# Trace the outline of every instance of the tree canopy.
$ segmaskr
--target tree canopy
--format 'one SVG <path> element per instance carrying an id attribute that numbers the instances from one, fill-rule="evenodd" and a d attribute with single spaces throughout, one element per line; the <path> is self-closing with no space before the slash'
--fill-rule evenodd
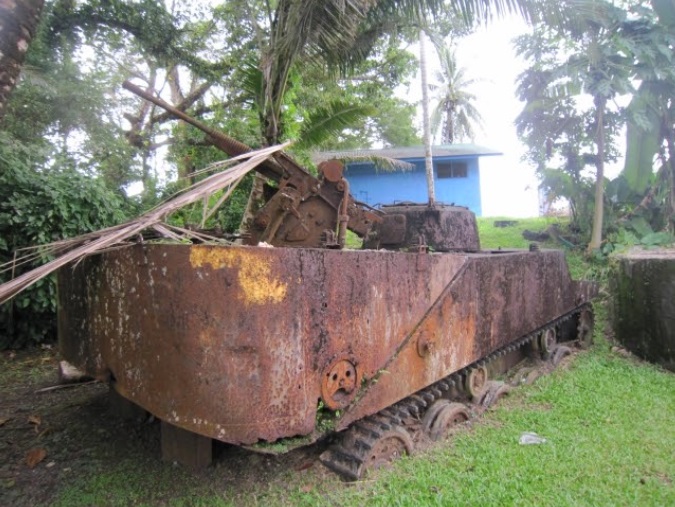
<path id="1" fill-rule="evenodd" d="M 516 46 L 519 53 L 527 58 L 530 66 L 518 79 L 518 96 L 526 105 L 516 121 L 519 134 L 528 146 L 527 158 L 537 166 L 544 185 L 553 196 L 569 198 L 577 226 L 582 229 L 593 220 L 590 249 L 599 249 L 602 243 L 604 207 L 616 208 L 620 193 L 623 200 L 627 194 L 625 189 L 632 188 L 633 193 L 643 191 L 652 174 L 652 158 L 665 132 L 672 132 L 673 121 L 662 123 L 667 107 L 657 112 L 659 106 L 652 93 L 655 88 L 672 93 L 672 62 L 675 46 L 671 37 L 659 24 L 656 9 L 637 1 L 615 2 L 595 0 L 568 0 L 558 4 L 562 11 L 569 14 L 553 23 L 546 19 L 534 25 L 532 33 L 519 39 Z M 605 194 L 604 164 L 617 159 L 625 141 L 622 133 L 627 121 L 629 130 L 627 165 L 621 180 L 609 186 L 611 196 Z M 618 98 L 632 96 L 634 100 L 628 108 L 623 107 Z M 661 104 L 670 104 L 671 98 L 660 94 Z"/>

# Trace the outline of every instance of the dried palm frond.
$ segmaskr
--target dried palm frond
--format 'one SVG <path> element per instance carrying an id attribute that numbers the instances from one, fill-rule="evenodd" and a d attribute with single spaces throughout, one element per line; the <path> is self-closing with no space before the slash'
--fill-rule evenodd
<path id="1" fill-rule="evenodd" d="M 49 244 L 21 249 L 25 254 L 17 257 L 14 261 L 0 265 L 0 273 L 13 269 L 17 266 L 44 256 L 54 256 L 53 260 L 18 277 L 0 285 L 0 304 L 4 303 L 28 287 L 62 267 L 77 262 L 87 256 L 113 248 L 132 244 L 131 240 L 147 229 L 152 229 L 163 237 L 175 240 L 225 241 L 220 239 L 197 232 L 179 228 L 165 223 L 166 217 L 183 207 L 209 197 L 217 191 L 224 190 L 224 196 L 208 211 L 212 214 L 215 210 L 231 193 L 244 176 L 265 160 L 266 160 L 289 144 L 279 145 L 250 152 L 228 160 L 227 163 L 240 162 L 228 170 L 214 174 L 198 182 L 137 218 L 126 223 Z"/>

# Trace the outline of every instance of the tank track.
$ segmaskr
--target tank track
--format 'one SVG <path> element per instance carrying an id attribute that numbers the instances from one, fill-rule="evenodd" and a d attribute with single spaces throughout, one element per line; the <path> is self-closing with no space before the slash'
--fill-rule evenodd
<path id="1" fill-rule="evenodd" d="M 486 366 L 505 355 L 529 345 L 535 344 L 537 339 L 547 331 L 567 323 L 570 319 L 579 318 L 574 338 L 557 342 L 555 349 L 546 357 L 553 365 L 557 365 L 563 357 L 572 352 L 565 344 L 576 343 L 581 332 L 582 321 L 581 314 L 589 311 L 592 323 L 593 312 L 591 304 L 587 303 L 558 318 L 490 354 L 483 358 L 388 407 L 377 413 L 357 421 L 338 436 L 339 440 L 320 455 L 320 461 L 347 481 L 354 481 L 360 479 L 365 471 L 373 465 L 371 455 L 375 446 L 384 439 L 398 439 L 401 443 L 399 447 L 402 453 L 410 454 L 413 448 L 412 437 L 408 443 L 401 432 L 408 434 L 404 428 L 418 426 L 426 411 L 437 401 L 458 390 L 463 391 L 467 377 L 473 369 Z M 482 412 L 508 390 L 508 385 L 500 382 L 493 382 L 492 388 L 488 388 L 480 399 L 474 399 L 474 414 Z M 517 383 L 535 380 L 528 376 Z M 586 343 L 579 343 L 582 348 Z"/>

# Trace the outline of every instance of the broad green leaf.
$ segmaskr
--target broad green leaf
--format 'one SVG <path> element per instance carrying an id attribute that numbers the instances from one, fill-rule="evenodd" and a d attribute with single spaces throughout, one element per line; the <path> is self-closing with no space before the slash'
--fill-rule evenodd
<path id="1" fill-rule="evenodd" d="M 300 149 L 306 149 L 317 145 L 333 136 L 339 135 L 343 130 L 352 126 L 358 122 L 375 113 L 375 109 L 370 106 L 358 104 L 351 104 L 339 101 L 333 101 L 325 106 L 312 111 L 305 120 L 302 125 L 296 147 Z"/>
<path id="2" fill-rule="evenodd" d="M 672 244 L 675 240 L 675 238 L 670 234 L 666 232 L 655 232 L 657 233 L 652 233 L 645 236 L 641 239 L 641 244 L 648 246 L 663 246 Z"/>
<path id="3" fill-rule="evenodd" d="M 639 236 L 646 237 L 653 234 L 653 230 L 645 218 L 640 216 L 631 218 L 629 225 Z"/>
<path id="4" fill-rule="evenodd" d="M 653 159 L 658 150 L 660 143 L 660 120 L 654 107 L 654 102 L 658 100 L 658 95 L 654 93 L 658 84 L 650 82 L 643 82 L 628 107 L 628 111 L 637 111 L 640 115 L 634 115 L 633 121 L 627 121 L 627 128 L 626 155 L 624 168 L 622 172 L 631 188 L 638 192 L 642 192 L 646 189 L 653 171 Z"/>

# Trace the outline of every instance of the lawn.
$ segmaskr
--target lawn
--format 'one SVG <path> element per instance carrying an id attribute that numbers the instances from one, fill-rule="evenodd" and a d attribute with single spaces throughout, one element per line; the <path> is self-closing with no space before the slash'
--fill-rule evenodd
<path id="1" fill-rule="evenodd" d="M 88 450 L 86 466 L 57 462 L 51 470 L 60 470 L 52 492 L 42 498 L 43 504 L 61 506 L 153 506 L 306 505 L 379 506 L 458 505 L 587 506 L 627 505 L 664 506 L 675 504 L 675 376 L 612 347 L 606 336 L 606 300 L 595 301 L 596 315 L 595 346 L 572 357 L 555 372 L 538 380 L 534 385 L 519 387 L 498 405 L 447 440 L 401 460 L 353 485 L 342 482 L 315 461 L 320 449 L 306 450 L 279 457 L 267 457 L 229 447 L 209 470 L 195 474 L 159 461 L 156 428 L 147 424 L 140 430 L 132 424 L 106 426 L 97 448 Z M 478 220 L 483 248 L 527 247 L 530 242 L 521 237 L 522 230 L 541 231 L 555 219 L 520 219 L 514 227 L 494 228 L 492 218 Z M 72 410 L 79 424 L 73 438 L 89 427 L 93 433 L 102 419 L 100 402 L 70 401 L 62 410 Z M 568 251 L 573 274 L 601 278 L 607 272 L 602 265 L 587 263 L 580 252 Z M 547 440 L 539 445 L 520 445 L 519 440 L 523 432 L 533 432 Z M 21 376 L 0 375 L 4 385 L 18 382 Z M 12 504 L 31 505 L 13 490 Z M 8 505 L 1 496 L 19 486 L 0 488 L 0 505 Z M 122 451 L 115 452 L 118 438 L 128 439 Z M 40 488 L 40 475 L 36 473 L 33 487 Z M 79 409 L 87 402 L 95 408 L 83 411 Z"/>

